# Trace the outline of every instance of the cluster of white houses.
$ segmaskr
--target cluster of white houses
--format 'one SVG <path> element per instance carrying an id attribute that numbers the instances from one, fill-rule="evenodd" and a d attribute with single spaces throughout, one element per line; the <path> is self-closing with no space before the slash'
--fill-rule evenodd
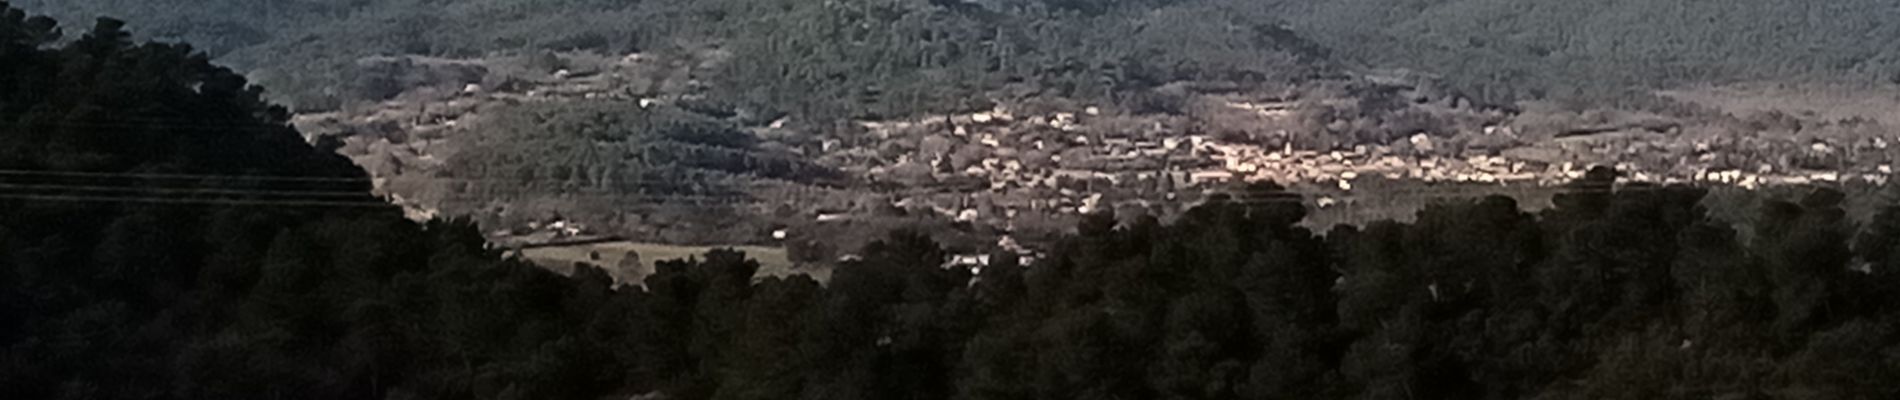
<path id="1" fill-rule="evenodd" d="M 982 187 L 962 186 L 919 199 L 904 199 L 902 206 L 917 207 L 929 202 L 929 208 L 960 221 L 1013 217 L 1018 210 L 1082 213 L 1129 201 L 1163 201 L 1203 193 L 1215 184 L 1239 181 L 1271 181 L 1332 192 L 1328 196 L 1350 196 L 1360 180 L 1372 178 L 1460 184 L 1557 185 L 1579 178 L 1593 166 L 1614 166 L 1628 182 L 1721 184 L 1749 187 L 1858 181 L 1883 184 L 1892 171 L 1887 138 L 1813 138 L 1709 135 L 1698 139 L 1634 130 L 1536 141 L 1500 140 L 1514 145 L 1500 148 L 1465 147 L 1455 151 L 1421 151 L 1443 146 L 1437 137 L 1420 133 L 1404 139 L 1404 150 L 1369 143 L 1336 150 L 1298 149 L 1289 144 L 1271 148 L 1256 144 L 1225 141 L 1202 135 L 1107 133 L 1090 124 L 1100 111 L 1091 107 L 1076 111 L 1022 116 L 1003 109 L 959 115 L 928 117 L 911 121 L 863 123 L 870 133 L 884 139 L 920 140 L 933 134 L 951 138 L 952 143 L 983 147 L 982 159 L 957 168 L 944 168 L 947 158 L 923 153 L 905 154 L 871 170 L 875 174 L 909 162 L 925 163 L 937 182 L 978 180 Z M 1286 117 L 1286 106 L 1233 104 L 1269 117 Z M 1484 127 L 1482 135 L 1517 135 L 1507 126 Z M 971 197 L 991 206 L 981 211 L 969 207 Z M 1166 130 L 1160 123 L 1142 129 Z M 1315 197 L 1323 207 L 1331 197 Z M 1028 160 L 1045 154 L 1049 160 Z"/>

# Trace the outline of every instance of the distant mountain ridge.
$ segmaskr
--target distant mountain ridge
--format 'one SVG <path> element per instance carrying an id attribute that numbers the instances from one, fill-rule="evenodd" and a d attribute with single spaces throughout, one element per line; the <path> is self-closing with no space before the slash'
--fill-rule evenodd
<path id="1" fill-rule="evenodd" d="M 1388 67 L 1399 66 L 1444 73 L 1454 84 L 1479 97 L 1497 101 L 1528 97 L 1581 99 L 1602 102 L 1642 95 L 1627 88 L 1649 88 L 1751 80 L 1815 80 L 1864 84 L 1900 79 L 1900 14 L 1900 3 L 1874 0 L 1825 1 L 1779 0 L 1700 1 L 1692 0 L 1617 1 L 1613 0 L 1279 0 L 1275 12 L 1297 31 L 1347 59 Z"/>
<path id="2" fill-rule="evenodd" d="M 378 0 L 350 1 L 21 0 L 14 3 L 69 20 L 116 15 L 152 31 L 153 37 L 187 40 L 249 70 L 300 107 L 332 107 L 339 79 L 334 68 L 364 56 L 382 54 L 473 56 L 488 52 L 585 49 L 609 53 L 724 47 L 743 60 L 722 73 L 729 98 L 787 110 L 863 115 L 979 107 L 985 91 L 1138 101 L 1142 88 L 1183 79 L 1298 79 L 1300 69 L 1326 65 L 1402 67 L 1442 74 L 1452 87 L 1495 105 L 1540 98 L 1625 106 L 1647 96 L 1647 89 L 1742 80 L 1822 80 L 1860 84 L 1900 79 L 1900 4 L 1877 1 L 1742 0 L 1738 1 L 1486 0 L 1300 0 L 1072 1 L 1043 0 L 810 2 L 787 0 L 663 1 Z M 805 95 L 820 95 L 824 102 L 791 102 Z"/>

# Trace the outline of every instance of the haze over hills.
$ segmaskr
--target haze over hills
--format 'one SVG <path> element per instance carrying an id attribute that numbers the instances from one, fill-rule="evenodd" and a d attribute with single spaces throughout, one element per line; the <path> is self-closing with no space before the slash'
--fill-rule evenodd
<path id="1" fill-rule="evenodd" d="M 1900 208 L 1890 203 L 1856 224 L 1846 193 L 1807 185 L 1740 192 L 1745 207 L 1711 194 L 1707 175 L 1673 183 L 1644 182 L 1637 173 L 1680 163 L 1762 163 L 1768 170 L 1720 169 L 1718 178 L 1836 180 L 1889 154 L 1879 123 L 1804 114 L 1719 115 L 1700 110 L 1575 110 L 1538 102 L 1513 110 L 1488 107 L 1422 78 L 1359 73 L 1276 82 L 1195 82 L 1144 89 L 1167 97 L 1124 104 L 1065 90 L 963 110 L 822 120 L 812 110 L 769 112 L 730 103 L 691 70 L 744 59 L 715 49 L 671 57 L 585 51 L 461 57 L 381 56 L 351 61 L 381 97 L 293 115 L 240 75 L 183 45 L 139 41 L 116 19 L 77 28 L 0 3 L 0 322 L 0 389 L 19 399 L 1276 399 L 1893 399 L 1900 387 Z M 863 233 L 883 225 L 825 226 L 807 238 L 843 246 L 855 234 L 877 237 L 838 261 L 826 280 L 777 273 L 733 250 L 659 262 L 643 277 L 601 271 L 654 246 L 615 246 L 618 255 L 580 254 L 558 274 L 497 248 L 485 225 L 441 217 L 397 194 L 476 194 L 475 204 L 511 207 L 590 195 L 729 196 L 775 201 L 828 190 L 862 209 L 785 210 L 786 218 L 838 223 L 858 216 L 937 212 L 934 201 L 1043 190 L 1026 198 L 1076 210 L 1071 230 L 1050 234 L 1036 255 L 1003 247 L 975 260 L 921 232 Z M 1402 161 L 1398 182 L 1431 182 L 1433 174 L 1481 176 L 1528 153 L 1631 158 L 1629 169 L 1591 168 L 1551 184 L 1543 211 L 1503 196 L 1437 198 L 1408 221 L 1373 221 L 1320 234 L 1299 224 L 1316 210 L 1287 186 L 1257 181 L 1169 192 L 1175 165 L 1273 177 L 1302 190 L 1376 183 L 1343 177 Z M 1091 211 L 1112 195 L 1194 201 L 1171 214 Z M 1066 19 L 1117 15 L 1102 3 L 1062 2 Z M 993 209 L 946 227 L 978 233 Z M 540 233 L 582 230 L 557 219 Z M 1798 191 L 1797 201 L 1776 200 L 1768 190 Z M 1747 214 L 1740 228 L 1721 214 Z"/>

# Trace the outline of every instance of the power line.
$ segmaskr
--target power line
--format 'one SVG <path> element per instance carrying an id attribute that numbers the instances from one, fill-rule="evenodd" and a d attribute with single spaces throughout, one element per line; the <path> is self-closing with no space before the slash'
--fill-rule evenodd
<path id="1" fill-rule="evenodd" d="M 254 200 L 232 199 L 196 198 L 139 197 L 105 196 L 61 195 L 20 194 L 0 193 L 0 199 L 54 202 L 89 202 L 163 204 L 172 205 L 231 205 L 254 206 L 293 207 L 377 208 L 396 209 L 397 205 L 381 202 L 321 201 L 293 200 Z"/>
<path id="2" fill-rule="evenodd" d="M 123 122 L 101 121 L 45 121 L 22 123 L 18 125 L 30 127 L 48 126 L 55 127 L 111 128 L 130 130 L 135 129 L 184 129 L 214 131 L 237 131 L 279 129 L 294 129 L 292 125 L 264 124 L 248 124 L 240 122 L 224 123 L 205 123 L 201 121 L 151 121 L 127 120 Z"/>
<path id="3" fill-rule="evenodd" d="M 372 178 L 328 177 L 310 176 L 270 175 L 189 174 L 177 173 L 94 172 L 0 169 L 0 176 L 48 176 L 73 177 L 165 179 L 207 179 L 309 182 L 372 182 Z"/>
<path id="4" fill-rule="evenodd" d="M 377 179 L 410 179 L 437 182 L 505 183 L 521 184 L 532 183 L 536 180 L 500 178 L 419 177 L 415 176 L 390 178 L 298 176 L 290 175 L 247 175 L 213 174 L 161 173 L 61 171 L 0 169 L 0 177 L 11 176 L 33 177 L 38 176 L 92 178 L 111 179 L 115 178 L 130 179 L 214 180 L 247 181 L 310 182 L 373 183 Z M 608 179 L 608 181 L 620 183 L 689 184 L 706 182 L 639 178 L 641 179 Z M 548 181 L 564 181 L 550 179 Z"/>
<path id="5" fill-rule="evenodd" d="M 375 197 L 371 192 L 345 191 L 314 191 L 247 189 L 202 188 L 124 186 L 69 185 L 51 184 L 15 184 L 0 182 L 0 189 L 9 189 L 55 191 L 65 190 L 95 192 L 144 192 L 152 194 L 217 194 L 271 196 L 306 196 L 314 198 L 329 197 Z"/>
<path id="6" fill-rule="evenodd" d="M 374 208 L 397 209 L 399 205 L 378 201 L 342 201 L 299 199 L 242 199 L 195 197 L 114 196 L 0 193 L 0 199 L 52 202 L 81 202 L 180 205 L 219 205 L 275 207 L 348 208 Z M 1284 204 L 1306 204 L 1308 200 L 1298 195 L 1292 195 L 1285 197 L 1228 199 L 1222 204 L 1239 205 Z M 1426 193 L 1413 193 L 1415 199 L 1448 198 L 1459 198 L 1474 199 L 1482 196 L 1470 194 Z M 710 210 L 721 208 L 704 204 L 655 202 L 645 204 Z M 636 198 L 659 200 L 689 198 L 686 196 L 641 196 Z M 625 200 L 627 196 L 601 195 L 597 197 L 608 197 Z M 729 202 L 725 204 L 759 204 L 751 202 Z M 1606 190 L 1596 190 L 1605 193 L 1611 192 Z"/>
<path id="7" fill-rule="evenodd" d="M 162 202 L 241 202 L 245 204 L 278 204 L 287 205 L 336 202 L 319 199 L 325 197 L 365 197 L 375 195 L 369 192 L 347 191 L 243 189 L 209 187 L 175 187 L 83 185 L 67 184 L 14 184 L 0 183 L 0 188 L 51 191 L 66 190 L 149 195 L 154 194 L 216 194 L 296 197 L 302 198 L 260 200 L 216 199 L 200 197 L 128 197 L 72 196 L 40 194 L 0 193 L 40 200 L 71 199 L 94 201 L 115 200 Z M 130 177 L 173 179 L 208 179 L 212 178 L 303 181 L 338 181 L 359 182 L 369 180 L 362 178 L 136 173 L 113 173 L 46 171 L 0 170 L 0 175 L 25 176 L 38 175 L 117 178 Z M 1388 190 L 1367 190 L 1362 192 L 1372 198 L 1420 199 L 1443 198 L 1475 198 L 1511 194 L 1512 189 L 1505 189 L 1503 193 L 1484 191 L 1486 187 L 1513 188 L 1509 185 L 1471 184 L 1451 184 Z M 609 193 L 551 193 L 548 197 L 563 198 L 608 199 L 623 203 L 635 200 L 652 200 L 654 204 L 664 204 L 669 200 L 680 200 L 684 203 L 706 203 L 707 199 L 726 204 L 765 204 L 771 201 L 747 201 L 744 195 L 621 194 Z M 1691 190 L 1708 186 L 1689 187 L 1642 184 L 1625 186 L 1517 186 L 1519 193 L 1552 194 L 1601 193 L 1676 190 Z M 1342 200 L 1361 199 L 1360 193 L 1305 193 L 1284 192 L 1262 193 L 1228 192 L 1227 204 L 1257 204 L 1308 203 L 1307 196 L 1333 197 Z M 502 200 L 491 196 L 474 193 L 460 193 L 448 197 L 460 200 Z M 528 192 L 528 187 L 511 187 L 514 193 Z M 386 205 L 381 202 L 355 202 L 364 205 Z M 966 193 L 937 193 L 950 196 L 966 196 Z M 421 178 L 427 180 L 458 180 L 447 178 Z"/>
<path id="8" fill-rule="evenodd" d="M 91 192 L 132 195 L 113 198 L 140 198 L 190 200 L 227 200 L 194 195 L 279 196 L 277 198 L 247 201 L 303 201 L 336 202 L 333 198 L 373 198 L 379 196 L 370 192 L 340 191 L 314 191 L 171 187 L 40 184 L 18 184 L 0 183 L 0 189 L 13 189 L 17 192 L 0 190 L 0 194 L 15 195 L 52 196 L 48 193 L 28 193 L 24 191 L 58 192 L 62 191 Z M 607 199 L 623 203 L 631 201 L 647 200 L 652 204 L 664 204 L 670 201 L 697 203 L 750 204 L 756 203 L 742 196 L 683 195 L 675 194 L 602 194 L 557 194 L 556 197 Z M 454 200 L 487 200 L 493 197 L 472 193 L 462 193 L 446 196 Z M 155 195 L 184 195 L 159 197 Z M 386 203 L 376 201 L 367 203 Z"/>

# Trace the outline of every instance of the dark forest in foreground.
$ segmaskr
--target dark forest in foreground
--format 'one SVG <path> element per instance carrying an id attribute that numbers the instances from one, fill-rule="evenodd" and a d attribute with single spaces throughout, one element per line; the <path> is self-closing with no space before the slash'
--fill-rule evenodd
<path id="1" fill-rule="evenodd" d="M 1631 186 L 1612 191 L 1605 175 L 1585 179 L 1550 210 L 1532 216 L 1501 197 L 1428 207 L 1414 224 L 1379 223 L 1320 236 L 1294 225 L 1306 212 L 1263 185 L 1199 208 L 1172 225 L 1144 222 L 1117 227 L 1105 216 L 1088 220 L 1047 259 L 1028 266 L 996 265 L 980 272 L 938 268 L 945 255 L 927 240 L 899 232 L 836 271 L 827 287 L 805 278 L 752 280 L 756 264 L 728 251 L 664 265 L 642 288 L 613 289 L 604 273 L 562 277 L 487 250 L 474 225 L 454 222 L 410 223 L 389 207 L 372 207 L 362 173 L 322 147 L 307 145 L 244 79 L 179 45 L 137 44 L 113 21 L 104 21 L 63 43 L 53 21 L 0 7 L 0 169 L 8 189 L 0 204 L 0 381 L 8 398 L 171 399 L 460 399 L 587 399 L 658 392 L 675 399 L 1228 399 L 1248 398 L 1461 399 L 1890 399 L 1900 395 L 1900 236 L 1900 208 L 1880 213 L 1868 227 L 1850 226 L 1831 191 L 1763 207 L 1748 237 L 1707 217 L 1695 188 Z M 133 200 L 184 199 L 167 205 Z M 308 194 L 335 195 L 319 205 Z"/>

